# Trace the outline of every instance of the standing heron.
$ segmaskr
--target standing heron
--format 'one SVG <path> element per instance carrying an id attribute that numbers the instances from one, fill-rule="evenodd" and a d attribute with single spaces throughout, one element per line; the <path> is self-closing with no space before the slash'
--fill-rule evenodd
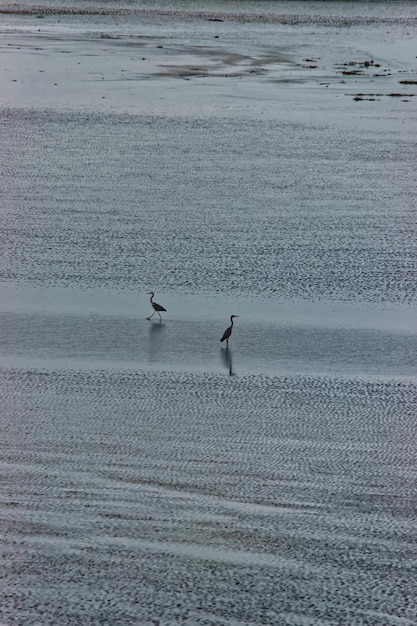
<path id="1" fill-rule="evenodd" d="M 228 349 L 228 342 L 230 337 L 232 333 L 233 327 L 233 319 L 240 316 L 236 315 L 231 315 L 230 321 L 231 319 L 231 324 L 225 331 L 221 339 L 219 340 L 222 342 L 226 340 L 227 347 Z"/>
<path id="2" fill-rule="evenodd" d="M 166 309 L 162 306 L 154 302 L 153 303 L 154 292 L 151 291 L 146 293 L 151 296 L 150 298 L 150 302 L 154 310 L 153 313 L 146 319 L 150 320 L 156 312 L 160 315 L 159 316 L 160 320 L 162 320 L 161 312 L 166 312 Z"/>

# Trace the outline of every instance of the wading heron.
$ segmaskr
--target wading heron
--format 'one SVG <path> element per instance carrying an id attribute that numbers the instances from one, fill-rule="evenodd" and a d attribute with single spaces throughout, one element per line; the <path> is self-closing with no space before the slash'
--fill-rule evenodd
<path id="1" fill-rule="evenodd" d="M 146 293 L 151 296 L 150 298 L 150 302 L 154 310 L 152 314 L 146 319 L 150 320 L 156 312 L 157 314 L 158 312 L 160 320 L 162 320 L 161 312 L 166 312 L 166 309 L 162 306 L 154 302 L 153 303 L 154 292 L 151 291 Z"/>
<path id="2" fill-rule="evenodd" d="M 228 342 L 230 337 L 232 333 L 233 327 L 233 319 L 240 316 L 236 315 L 231 315 L 230 321 L 231 319 L 231 324 L 225 331 L 221 339 L 219 340 L 222 342 L 226 340 L 227 348 L 228 346 Z"/>

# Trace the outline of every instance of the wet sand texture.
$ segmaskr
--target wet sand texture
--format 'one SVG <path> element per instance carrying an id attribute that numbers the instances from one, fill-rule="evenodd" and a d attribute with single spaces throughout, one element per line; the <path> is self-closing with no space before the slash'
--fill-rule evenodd
<path id="1" fill-rule="evenodd" d="M 0 391 L 0 626 L 174 626 L 331 626 L 413 626 L 417 623 L 416 526 L 416 271 L 415 188 L 416 139 L 416 3 L 402 2 L 208 2 L 160 3 L 29 2 L 13 5 L 0 0 Z M 148 322 L 150 290 L 167 311 Z M 232 314 L 238 314 L 228 350 L 219 342 Z"/>

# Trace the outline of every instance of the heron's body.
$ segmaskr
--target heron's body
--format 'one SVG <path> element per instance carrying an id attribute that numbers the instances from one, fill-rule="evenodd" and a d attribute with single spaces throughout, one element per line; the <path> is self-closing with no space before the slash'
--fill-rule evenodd
<path id="1" fill-rule="evenodd" d="M 232 333 L 233 327 L 233 319 L 236 317 L 240 317 L 236 315 L 231 315 L 231 324 L 225 331 L 221 339 L 220 340 L 221 342 L 226 341 L 226 344 L 228 348 L 228 342 L 230 337 Z"/>
<path id="2" fill-rule="evenodd" d="M 148 292 L 148 295 L 150 295 L 150 302 L 154 310 L 152 314 L 147 318 L 148 320 L 152 318 L 155 313 L 159 313 L 159 318 L 162 320 L 161 312 L 166 312 L 166 309 L 162 306 L 154 302 L 153 303 L 154 292 Z"/>

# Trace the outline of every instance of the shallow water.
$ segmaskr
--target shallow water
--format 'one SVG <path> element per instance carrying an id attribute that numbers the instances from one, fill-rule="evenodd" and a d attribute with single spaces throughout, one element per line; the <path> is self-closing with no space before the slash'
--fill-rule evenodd
<path id="1" fill-rule="evenodd" d="M 415 59 L 416 8 L 414 3 L 222 2 L 203 3 L 81 2 L 13 5 L 1 0 L 0 53 L 1 216 L 0 229 L 0 412 L 1 624 L 42 625 L 98 624 L 281 625 L 329 624 L 411 625 L 417 622 L 416 529 L 416 267 L 415 218 L 416 104 Z M 149 289 L 167 310 L 162 321 L 149 320 Z M 232 314 L 238 314 L 228 350 L 219 340 Z"/>

